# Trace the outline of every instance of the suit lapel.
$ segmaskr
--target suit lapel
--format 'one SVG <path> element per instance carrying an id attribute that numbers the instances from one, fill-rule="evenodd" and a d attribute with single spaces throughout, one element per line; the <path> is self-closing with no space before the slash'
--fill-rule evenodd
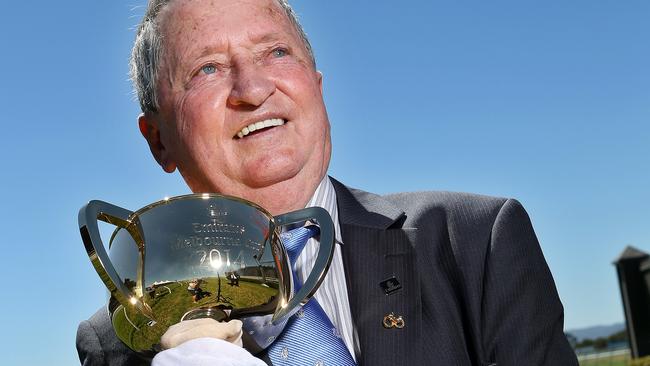
<path id="1" fill-rule="evenodd" d="M 350 190 L 332 178 L 336 191 L 343 242 L 342 254 L 352 315 L 361 350 L 360 365 L 420 364 L 418 348 L 422 333 L 421 326 L 422 310 L 420 300 L 420 286 L 414 249 L 411 243 L 415 242 L 417 229 L 400 228 L 404 218 L 404 213 L 382 198 L 365 192 Z M 382 323 L 383 318 L 392 313 L 404 320 L 404 328 L 385 328 Z M 402 288 L 387 295 L 380 283 L 395 277 Z"/>

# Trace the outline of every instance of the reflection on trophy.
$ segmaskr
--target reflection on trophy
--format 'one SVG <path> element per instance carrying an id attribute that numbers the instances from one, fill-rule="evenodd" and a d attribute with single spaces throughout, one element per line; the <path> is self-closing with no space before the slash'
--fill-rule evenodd
<path id="1" fill-rule="evenodd" d="M 154 203 L 134 212 L 100 201 L 91 201 L 79 211 L 79 224 L 82 238 L 90 260 L 110 293 L 108 308 L 116 335 L 129 347 L 146 356 L 152 356 L 160 350 L 160 339 L 167 329 L 180 321 L 201 318 L 212 318 L 218 321 L 241 319 L 244 324 L 244 346 L 254 353 L 266 348 L 282 330 L 288 317 L 295 312 L 313 295 L 323 279 L 331 261 L 334 247 L 332 221 L 327 211 L 321 208 L 309 208 L 274 217 L 261 207 L 242 199 L 214 194 L 196 194 L 170 198 Z M 300 289 L 295 292 L 292 273 L 286 251 L 279 238 L 281 227 L 292 224 L 301 225 L 307 221 L 315 221 L 320 227 L 320 248 L 313 270 Z M 110 239 L 108 254 L 104 247 L 98 230 L 98 219 L 117 226 Z"/>

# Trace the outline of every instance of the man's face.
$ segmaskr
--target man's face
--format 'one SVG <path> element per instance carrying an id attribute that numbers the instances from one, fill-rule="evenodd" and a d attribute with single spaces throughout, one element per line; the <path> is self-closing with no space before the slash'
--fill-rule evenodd
<path id="1" fill-rule="evenodd" d="M 157 84 L 159 112 L 141 117 L 140 126 L 154 154 L 165 170 L 172 171 L 177 167 L 192 190 L 196 192 L 219 192 L 255 200 L 256 191 L 287 182 L 312 190 L 326 172 L 331 151 L 329 123 L 322 97 L 321 74 L 316 71 L 300 38 L 281 8 L 272 0 L 174 0 L 160 15 L 161 34 L 163 38 L 163 52 Z"/>

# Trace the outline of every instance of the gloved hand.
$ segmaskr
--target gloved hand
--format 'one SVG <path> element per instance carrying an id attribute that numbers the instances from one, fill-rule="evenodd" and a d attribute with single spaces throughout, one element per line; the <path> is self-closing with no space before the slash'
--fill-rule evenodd
<path id="1" fill-rule="evenodd" d="M 239 320 L 232 320 L 228 322 L 219 322 L 210 318 L 197 319 L 182 321 L 170 327 L 161 338 L 161 345 L 164 349 L 168 349 L 176 347 L 189 340 L 206 337 L 220 339 L 242 347 L 242 322 Z"/>
<path id="2" fill-rule="evenodd" d="M 152 366 L 170 366 L 174 365 L 201 366 L 267 366 L 264 362 L 256 358 L 242 347 L 242 323 L 238 320 L 233 320 L 227 323 L 221 323 L 208 318 L 183 321 L 170 327 L 161 339 L 161 345 L 166 350 L 157 354 L 152 361 Z"/>

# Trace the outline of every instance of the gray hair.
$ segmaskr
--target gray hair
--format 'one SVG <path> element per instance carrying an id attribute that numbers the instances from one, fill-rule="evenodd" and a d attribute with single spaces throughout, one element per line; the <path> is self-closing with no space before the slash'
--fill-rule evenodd
<path id="1" fill-rule="evenodd" d="M 156 87 L 163 43 L 159 28 L 158 17 L 160 13 L 172 0 L 149 0 L 145 14 L 138 27 L 130 59 L 130 76 L 143 112 L 156 112 L 159 107 L 157 98 Z M 275 0 L 283 9 L 300 37 L 314 67 L 315 67 L 315 58 L 312 48 L 304 30 L 300 24 L 296 14 L 289 4 L 287 0 Z"/>

